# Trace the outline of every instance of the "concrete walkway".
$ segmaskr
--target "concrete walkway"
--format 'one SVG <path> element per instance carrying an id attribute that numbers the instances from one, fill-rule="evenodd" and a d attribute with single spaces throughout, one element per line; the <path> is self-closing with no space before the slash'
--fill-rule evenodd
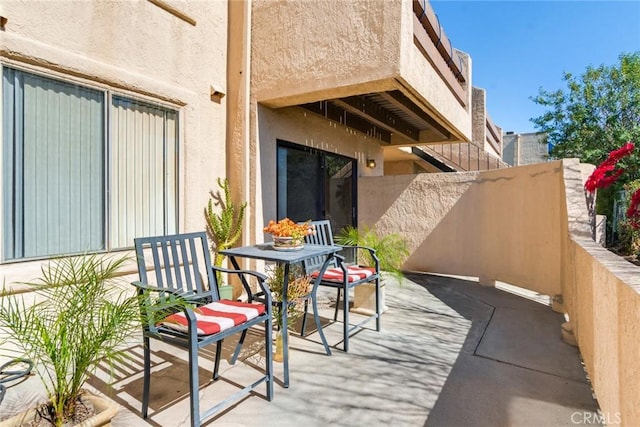
<path id="1" fill-rule="evenodd" d="M 587 424 L 594 419 L 597 408 L 577 350 L 561 341 L 559 328 L 564 318 L 541 303 L 494 288 L 480 287 L 477 282 L 450 277 L 411 273 L 400 286 L 392 280 L 387 280 L 386 301 L 389 308 L 384 315 L 382 332 L 376 332 L 373 324 L 353 336 L 349 354 L 341 352 L 341 324 L 326 321 L 325 333 L 334 350 L 332 357 L 325 356 L 316 332 L 305 339 L 291 334 L 291 386 L 287 390 L 281 386 L 282 366 L 276 363 L 275 397 L 271 403 L 264 400 L 263 387 L 207 424 L 225 426 L 489 426 L 553 426 Z M 148 425 L 167 427 L 188 426 L 188 380 L 184 353 L 153 342 L 154 359 L 157 364 L 151 386 L 152 394 Z M 254 366 L 262 366 L 264 353 L 259 341 L 256 336 L 243 350 L 243 362 L 232 366 L 222 361 L 222 381 L 209 384 L 211 362 L 201 358 L 202 406 L 212 399 L 217 400 L 259 377 Z M 140 367 L 134 363 L 120 371 L 112 381 L 105 374 L 90 383 L 123 406 L 113 423 L 113 427 L 127 427 L 147 425 L 139 416 L 141 389 Z M 331 294 L 326 294 L 322 316 L 332 317 Z M 227 340 L 224 357 L 228 358 L 233 348 L 233 340 Z M 7 393 L 14 393 L 14 399 L 30 380 Z M 132 346 L 133 354 L 140 354 L 140 345 Z"/>

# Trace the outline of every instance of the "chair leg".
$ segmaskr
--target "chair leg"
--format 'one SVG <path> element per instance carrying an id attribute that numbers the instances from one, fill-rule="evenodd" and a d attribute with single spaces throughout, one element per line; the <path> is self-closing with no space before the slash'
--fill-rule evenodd
<path id="1" fill-rule="evenodd" d="M 196 342 L 192 341 L 190 344 L 189 353 L 189 372 L 190 394 L 190 405 L 191 427 L 200 427 L 199 397 L 199 380 L 198 351 Z M 219 340 L 218 344 L 220 344 Z"/>
<path id="2" fill-rule="evenodd" d="M 212 377 L 214 381 L 218 380 L 219 376 L 219 368 L 222 350 L 222 348 L 223 340 L 221 340 L 216 342 L 216 352 L 214 366 L 213 377 Z"/>
<path id="3" fill-rule="evenodd" d="M 272 334 L 273 330 L 272 323 L 272 319 L 269 317 L 265 322 L 265 372 L 268 377 L 266 384 L 266 397 L 268 401 L 272 401 L 273 397 L 274 390 L 273 381 L 273 362 L 272 339 Z"/>
<path id="4" fill-rule="evenodd" d="M 337 290 L 337 297 L 335 306 L 334 317 L 334 322 L 337 321 L 338 310 L 339 308 L 341 297 L 340 298 L 341 293 L 341 289 L 339 287 Z"/>
<path id="5" fill-rule="evenodd" d="M 348 289 L 346 286 L 343 290 L 344 293 L 343 298 L 343 324 L 344 346 L 344 351 L 348 353 L 349 347 L 349 304 Z"/>
<path id="6" fill-rule="evenodd" d="M 376 331 L 380 333 L 381 327 L 381 309 L 380 302 L 381 290 L 380 279 L 378 278 L 375 282 L 375 294 L 376 316 Z"/>
<path id="7" fill-rule="evenodd" d="M 143 382 L 143 391 L 142 402 L 141 415 L 143 419 L 146 419 L 148 415 L 149 398 L 150 384 L 150 367 L 151 363 L 150 352 L 150 342 L 149 338 L 145 336 L 143 339 L 143 343 L 144 349 L 143 348 L 144 358 L 144 369 L 143 373 L 144 377 Z"/>
<path id="8" fill-rule="evenodd" d="M 244 330 L 241 334 L 240 338 L 236 346 L 236 348 L 230 362 L 232 365 L 236 363 L 238 356 L 239 358 L 240 351 L 242 347 L 247 334 L 247 330 Z"/>
<path id="9" fill-rule="evenodd" d="M 301 337 L 305 338 L 306 334 L 306 322 L 308 311 L 309 298 L 304 299 L 304 308 L 302 321 L 301 330 Z"/>

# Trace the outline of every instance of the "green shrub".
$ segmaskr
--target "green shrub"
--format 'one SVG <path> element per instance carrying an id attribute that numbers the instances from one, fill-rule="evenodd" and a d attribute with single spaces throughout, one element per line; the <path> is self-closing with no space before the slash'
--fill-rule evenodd
<path id="1" fill-rule="evenodd" d="M 348 226 L 341 230 L 336 237 L 336 242 L 341 245 L 350 246 L 362 246 L 369 247 L 375 250 L 380 263 L 380 269 L 384 271 L 390 272 L 400 278 L 404 277 L 401 268 L 409 255 L 409 251 L 407 242 L 405 238 L 399 234 L 393 233 L 381 236 L 366 226 L 363 226 L 361 230 L 351 226 Z M 364 265 L 372 266 L 373 262 L 368 251 L 360 249 L 358 252 L 358 262 Z"/>

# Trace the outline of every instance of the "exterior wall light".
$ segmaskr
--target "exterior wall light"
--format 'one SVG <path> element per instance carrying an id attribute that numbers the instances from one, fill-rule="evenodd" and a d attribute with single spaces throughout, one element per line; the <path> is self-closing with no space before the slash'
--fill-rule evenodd
<path id="1" fill-rule="evenodd" d="M 366 167 L 372 169 L 376 167 L 376 163 L 375 159 L 367 159 L 366 162 Z"/>

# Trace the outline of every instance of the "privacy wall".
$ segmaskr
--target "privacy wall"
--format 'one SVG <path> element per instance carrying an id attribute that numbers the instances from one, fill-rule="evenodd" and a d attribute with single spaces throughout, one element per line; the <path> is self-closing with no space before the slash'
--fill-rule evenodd
<path id="1" fill-rule="evenodd" d="M 480 277 L 484 281 L 496 280 L 504 281 L 548 295 L 560 294 L 561 235 L 560 230 L 561 189 L 561 162 L 555 162 L 486 172 L 426 174 L 361 178 L 359 188 L 359 223 L 374 227 L 381 233 L 399 232 L 409 240 L 411 255 L 403 268 L 412 270 Z"/>
<path id="2" fill-rule="evenodd" d="M 359 190 L 359 222 L 373 227 L 380 233 L 398 232 L 408 238 L 411 254 L 404 269 L 480 277 L 481 281 L 500 280 L 547 295 L 558 296 L 555 307 L 565 312 L 567 320 L 559 334 L 567 341 L 577 343 L 601 410 L 600 423 L 633 426 L 640 425 L 640 367 L 637 362 L 640 351 L 640 268 L 617 256 L 592 240 L 583 185 L 585 167 L 574 159 L 478 173 L 452 174 L 428 174 L 361 178 Z"/>

